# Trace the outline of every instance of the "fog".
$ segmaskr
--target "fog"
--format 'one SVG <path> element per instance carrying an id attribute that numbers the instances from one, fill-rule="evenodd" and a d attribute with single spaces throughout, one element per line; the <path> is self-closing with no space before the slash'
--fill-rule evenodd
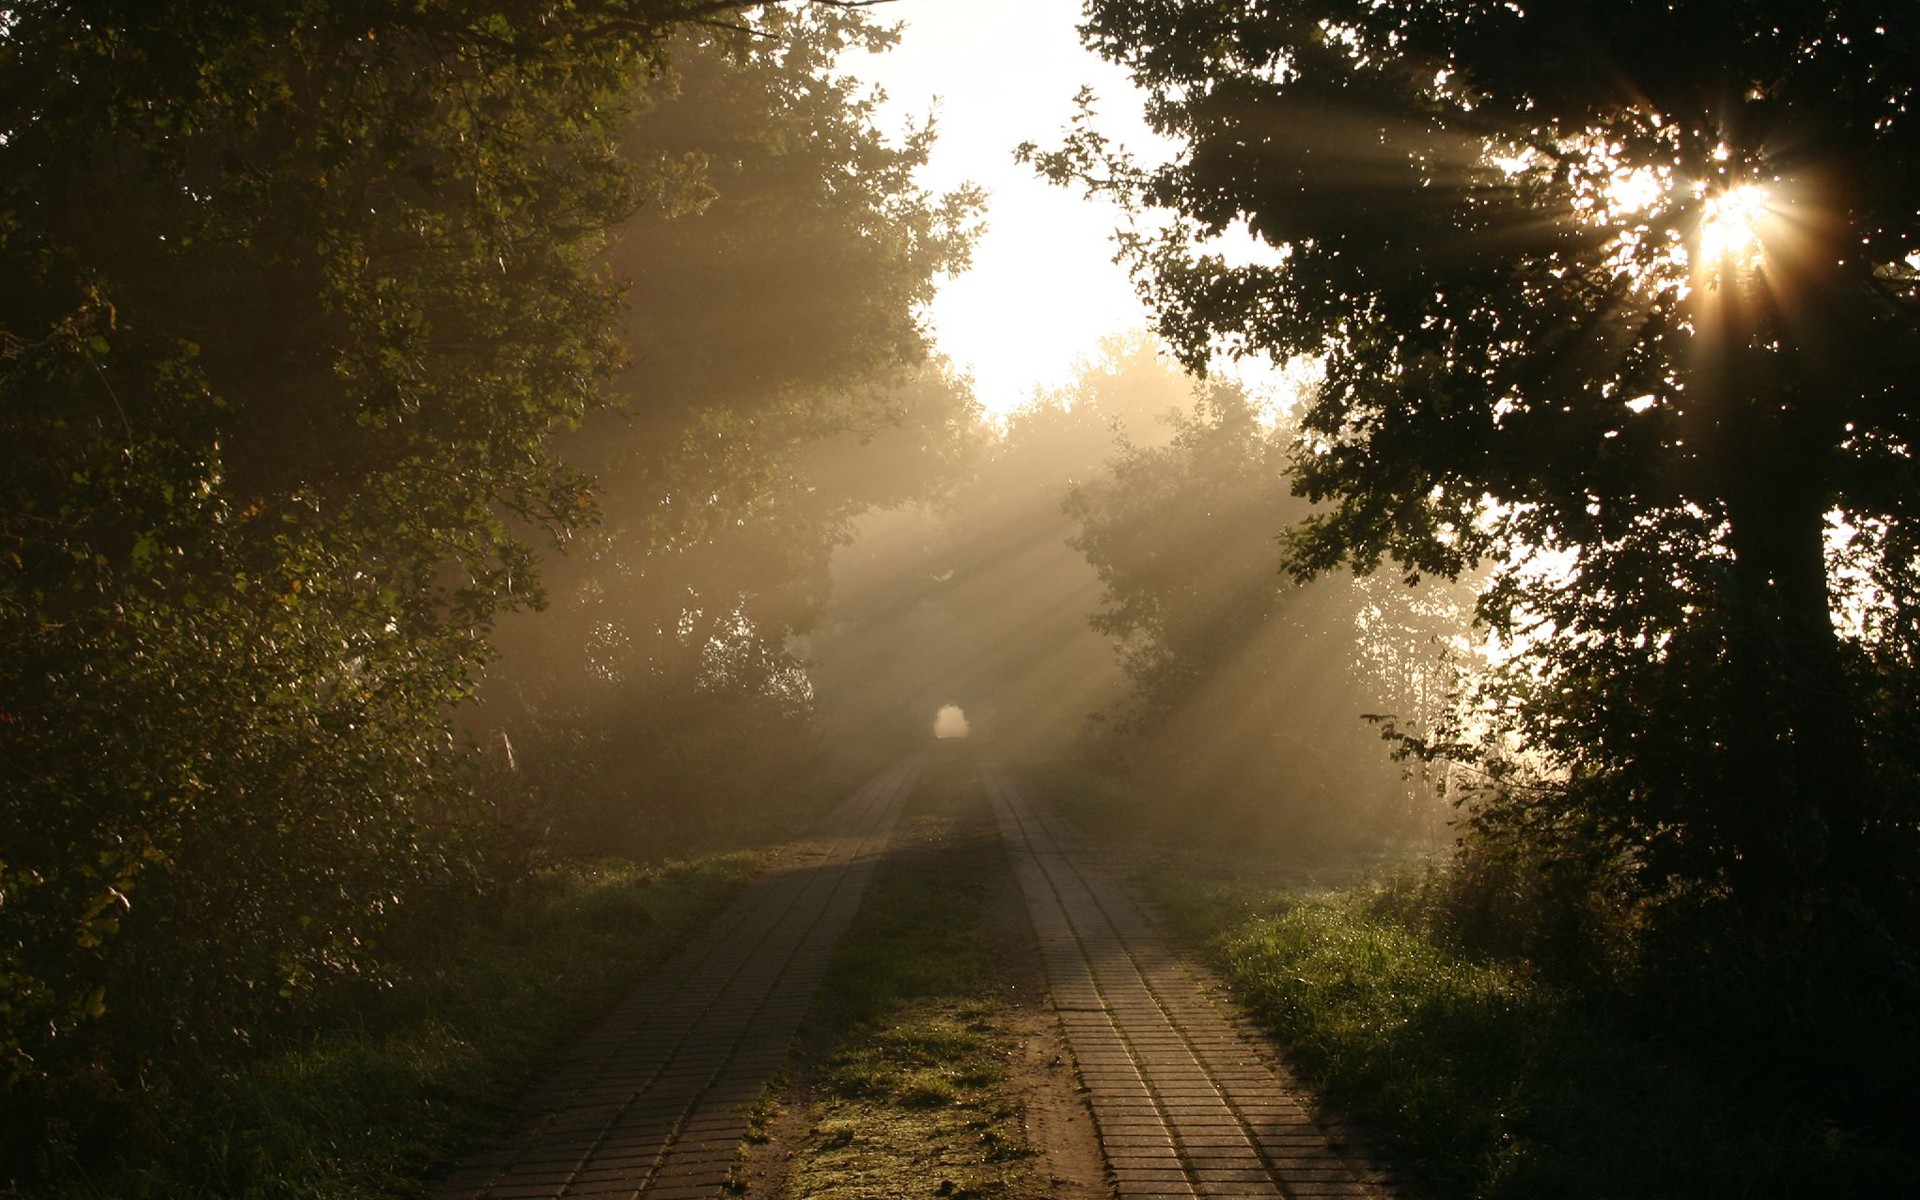
<path id="1" fill-rule="evenodd" d="M 663 879 L 708 895 L 907 754 L 1015 768 L 1066 812 L 1171 846 L 1348 864 L 1458 836 L 1450 864 L 1415 880 L 1420 929 L 1569 981 L 1613 1013 L 1610 989 L 1752 1016 L 1761 1040 L 1833 1064 L 1875 1053 L 1799 1034 L 1890 1029 L 1920 1003 L 1920 453 L 1911 365 L 1920 358 L 1912 29 L 1865 6 L 1715 5 L 1424 5 L 1203 5 L 1092 0 L 1081 15 L 1110 87 L 1093 96 L 1058 49 L 1081 7 L 944 4 L 911 53 L 976 53 L 956 72 L 954 145 L 984 146 L 1021 186 L 941 160 L 920 66 L 894 105 L 848 73 L 896 44 L 890 3 L 353 5 L 0 4 L 0 887 L 0 1194 L 81 1192 L 96 1147 L 248 1190 L 221 1155 L 246 1124 L 206 1140 L 154 1120 L 180 1096 L 252 1093 L 239 1072 L 330 1027 L 381 1044 L 442 990 L 483 999 L 487 944 L 545 948 L 546 919 L 672 934 L 673 912 L 637 897 Z M 1100 116 L 1142 100 L 1179 146 L 1156 152 Z M 569 900 L 620 876 L 635 898 L 615 911 Z M 1014 218 L 1038 194 L 1072 236 Z M 1082 272 L 1088 234 L 1118 273 Z"/>
<path id="2" fill-rule="evenodd" d="M 863 26 L 853 17 L 820 15 L 796 23 L 802 54 L 719 37 L 681 47 L 672 84 L 647 97 L 623 135 L 635 156 L 702 147 L 706 166 L 691 177 L 663 175 L 654 198 L 610 238 L 608 268 L 633 282 L 619 322 L 628 362 L 612 383 L 617 401 L 556 440 L 566 468 L 589 480 L 595 520 L 547 544 L 534 563 L 540 602 L 495 617 L 492 661 L 461 721 L 476 744 L 512 744 L 514 770 L 489 772 L 504 807 L 566 852 L 656 855 L 705 845 L 791 799 L 794 780 L 850 772 L 937 735 L 965 736 L 1005 762 L 1097 764 L 1168 812 L 1202 813 L 1219 828 L 1340 848 L 1435 826 L 1431 796 L 1404 779 L 1361 714 L 1388 712 L 1415 729 L 1432 714 L 1408 707 L 1437 638 L 1448 632 L 1342 582 L 1300 589 L 1281 577 L 1277 534 L 1306 513 L 1287 486 L 1288 429 L 1270 424 L 1268 399 L 1188 378 L 1148 335 L 1115 333 L 1056 389 L 1036 391 L 1002 420 L 985 413 L 968 380 L 935 354 L 915 305 L 962 268 L 979 220 L 979 196 L 919 192 L 900 175 L 924 151 L 874 128 L 846 94 L 821 89 L 834 41 Z M 913 231 L 905 240 L 872 240 L 875 219 Z M 1407 642 L 1396 655 L 1367 657 L 1366 642 Z M 794 135 L 770 140 L 754 131 L 770 122 Z"/>
<path id="3" fill-rule="evenodd" d="M 1114 336 L 1062 389 L 1037 392 L 1003 423 L 986 417 L 961 379 L 937 362 L 873 379 L 817 433 L 789 394 L 756 416 L 756 439 L 694 407 L 679 422 L 609 413 L 574 441 L 600 477 L 600 526 L 547 558 L 548 607 L 504 619 L 473 727 L 516 746 L 518 799 L 565 845 L 644 854 L 694 844 L 751 816 L 782 783 L 830 762 L 855 770 L 934 738 L 967 737 L 1002 762 L 1092 765 L 1150 796 L 1150 810 L 1186 816 L 1239 836 L 1288 840 L 1295 850 L 1340 852 L 1441 828 L 1434 793 L 1392 761 L 1363 713 L 1391 713 L 1409 729 L 1431 720 L 1443 642 L 1465 624 L 1459 597 L 1426 610 L 1388 586 L 1338 578 L 1302 588 L 1281 575 L 1275 535 L 1306 511 L 1290 494 L 1283 456 L 1293 433 L 1236 385 L 1188 378 L 1148 336 Z M 706 294 L 723 330 L 726 295 Z"/>
<path id="4" fill-rule="evenodd" d="M 1340 852 L 1394 838 L 1436 836 L 1446 815 L 1432 788 L 1394 762 L 1363 714 L 1392 714 L 1404 729 L 1423 729 L 1448 684 L 1447 640 L 1465 628 L 1470 591 L 1408 591 L 1393 581 L 1337 578 L 1302 587 L 1281 576 L 1275 534 L 1306 511 L 1290 493 L 1283 458 L 1293 433 L 1232 384 L 1208 384 L 1183 376 L 1147 337 L 1113 338 L 1068 388 L 1037 394 L 1001 428 L 986 430 L 968 470 L 927 500 L 865 513 L 832 557 L 830 598 L 799 648 L 814 690 L 814 722 L 831 744 L 875 753 L 925 736 L 927 713 L 963 708 L 974 740 L 1002 762 L 1097 764 L 1150 795 L 1154 810 L 1194 817 L 1241 836 L 1289 841 L 1293 849 Z"/>
<path id="5" fill-rule="evenodd" d="M 1288 493 L 1285 428 L 1270 425 L 1264 400 L 1188 378 L 1149 336 L 1115 333 L 1057 389 L 1037 391 L 1003 420 L 989 419 L 965 378 L 934 353 L 916 305 L 962 268 L 981 213 L 977 194 L 925 194 L 904 177 L 925 145 L 891 139 L 826 78 L 834 45 L 864 26 L 852 16 L 815 15 L 794 23 L 795 51 L 715 36 L 681 46 L 671 83 L 646 96 L 622 134 L 636 159 L 701 149 L 700 171 L 661 174 L 651 199 L 608 240 L 607 269 L 632 282 L 618 320 L 627 363 L 612 380 L 613 402 L 555 439 L 562 472 L 578 472 L 593 519 L 561 532 L 526 524 L 538 594 L 492 617 L 489 661 L 459 719 L 474 744 L 513 746 L 512 771 L 487 770 L 502 807 L 564 852 L 657 855 L 705 845 L 791 797 L 793 779 L 826 777 L 922 742 L 936 714 L 954 709 L 972 741 L 1007 761 L 1092 763 L 1125 775 L 1169 811 L 1210 812 L 1221 826 L 1342 845 L 1433 823 L 1361 714 L 1388 711 L 1417 728 L 1407 680 L 1369 671 L 1357 617 L 1369 601 L 1343 583 L 1298 589 L 1281 578 L 1276 535 L 1306 512 Z M 911 233 L 891 242 L 868 235 L 875 220 Z"/>

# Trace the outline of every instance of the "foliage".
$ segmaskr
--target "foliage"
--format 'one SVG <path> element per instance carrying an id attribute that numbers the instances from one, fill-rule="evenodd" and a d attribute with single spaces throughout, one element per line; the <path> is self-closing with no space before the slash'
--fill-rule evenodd
<path id="1" fill-rule="evenodd" d="M 507 519 L 564 529 L 587 513 L 579 479 L 546 448 L 551 431 L 584 415 L 617 359 L 615 289 L 594 264 L 602 230 L 630 207 L 635 187 L 605 127 L 675 21 L 721 10 L 708 4 L 583 4 L 556 22 L 542 4 L 425 3 L 411 8 L 291 0 L 274 4 L 9 5 L 0 39 L 0 275 L 0 391 L 0 652 L 8 790 L 0 804 L 0 1060 L 21 1085 L 99 1064 L 104 1088 L 164 1061 L 246 1040 L 324 981 L 376 969 L 375 941 L 394 912 L 473 888 L 479 877 L 461 765 L 444 723 L 445 708 L 468 693 L 493 611 L 531 598 L 526 549 Z"/>
<path id="2" fill-rule="evenodd" d="M 1210 941 L 1238 991 L 1288 1045 L 1300 1069 L 1342 1110 L 1390 1136 L 1400 1162 L 1435 1196 L 1610 1197 L 1898 1196 L 1911 1193 L 1918 1168 L 1888 1122 L 1885 1087 L 1901 1075 L 1902 1060 L 1869 1057 L 1847 1063 L 1844 1083 L 1810 1089 L 1799 1075 L 1779 1072 L 1779 1026 L 1729 1060 L 1674 1043 L 1581 995 L 1555 986 L 1515 960 L 1472 952 L 1450 933 L 1449 883 L 1412 875 L 1338 893 L 1304 896 L 1241 883 L 1209 886 L 1169 877 L 1156 884 L 1179 922 Z"/>
<path id="3" fill-rule="evenodd" d="M 874 515 L 863 523 L 859 538 L 834 560 L 834 597 L 811 644 L 814 672 L 825 704 L 822 725 L 846 738 L 921 741 L 940 706 L 953 702 L 965 709 L 975 735 L 1011 754 L 1055 754 L 1087 737 L 1091 715 L 1122 699 L 1124 686 L 1106 644 L 1085 623 L 1098 601 L 1098 582 L 1088 564 L 1067 545 L 1074 525 L 1060 509 L 1074 483 L 1098 477 L 1119 427 L 1153 438 L 1156 417 L 1189 401 L 1189 382 L 1145 336 L 1111 338 L 1064 389 L 1037 393 L 997 430 L 980 424 L 965 457 L 928 502 Z"/>
<path id="4" fill-rule="evenodd" d="M 488 912 L 470 910 L 413 949 L 395 985 L 360 999 L 353 1022 L 173 1089 L 164 1084 L 126 1106 L 89 1114 L 94 1129 L 71 1124 L 48 1150 L 53 1170 L 44 1194 L 76 1197 L 178 1197 L 221 1196 L 365 1198 L 415 1195 L 423 1177 L 478 1136 L 486 1136 L 527 1073 L 683 940 L 701 928 L 757 866 L 750 855 L 736 854 L 642 870 L 616 861 L 543 869 Z M 101 1155 L 91 1135 L 110 1129 L 115 1152 Z"/>
<path id="5" fill-rule="evenodd" d="M 1325 380 L 1305 410 L 1293 467 L 1302 494 L 1323 504 L 1289 542 L 1298 574 L 1398 561 L 1409 578 L 1493 569 L 1479 612 L 1511 654 L 1455 731 L 1413 749 L 1477 759 L 1488 772 L 1474 834 L 1563 865 L 1583 859 L 1675 939 L 1656 963 L 1705 975 L 1723 1001 L 1757 970 L 1783 981 L 1830 946 L 1891 1019 L 1916 996 L 1920 824 L 1914 752 L 1915 407 L 1917 136 L 1908 101 L 1920 76 L 1920 30 L 1908 5 L 1630 1 L 1603 6 L 1299 1 L 1258 5 L 1095 0 L 1084 33 L 1150 92 L 1150 120 L 1187 149 L 1169 165 L 1142 169 L 1084 130 L 1041 165 L 1173 215 L 1165 237 L 1134 236 L 1130 251 L 1166 335 L 1196 365 L 1216 346 L 1321 363 Z M 1253 261 L 1208 252 L 1205 239 L 1242 225 L 1270 250 Z M 1815 1008 L 1806 995 L 1773 999 L 1804 1016 Z"/>
<path id="6" fill-rule="evenodd" d="M 61 1113 L 107 1112 L 265 1050 L 345 997 L 365 998 L 423 951 L 409 941 L 523 876 L 540 850 L 540 819 L 513 773 L 479 775 L 451 715 L 476 696 L 502 614 L 540 606 L 544 570 L 561 598 L 552 636 L 594 685 L 631 683 L 593 718 L 542 694 L 551 783 L 654 776 L 670 787 L 719 759 L 742 766 L 701 799 L 728 802 L 798 761 L 807 681 L 786 643 L 818 602 L 826 548 L 853 510 L 906 488 L 972 421 L 966 394 L 936 371 L 907 374 L 924 350 L 914 310 L 939 272 L 962 266 L 977 196 L 928 197 L 911 182 L 932 131 L 891 143 L 873 127 L 871 102 L 830 72 L 837 52 L 887 39 L 850 10 L 757 9 L 749 32 L 714 0 L 376 4 L 361 0 L 134 4 L 104 1 L 0 10 L 0 413 L 0 1028 L 7 1151 L 44 1143 Z M 846 441 L 866 437 L 901 461 L 848 485 L 834 477 Z M 539 562 L 538 546 L 572 542 L 577 566 Z M 622 744 L 623 720 L 657 714 L 651 735 Z"/>
<path id="7" fill-rule="evenodd" d="M 820 602 L 826 550 L 854 510 L 910 491 L 973 422 L 965 389 L 928 368 L 915 312 L 938 273 L 963 266 L 978 196 L 929 197 L 911 182 L 932 130 L 888 141 L 834 56 L 888 39 L 847 6 L 796 13 L 701 0 L 379 4 L 359 0 L 130 4 L 0 6 L 0 458 L 0 1072 L 1 1180 L 67 1152 L 85 1159 L 141 1133 L 118 1119 L 227 1082 L 314 1027 L 375 1021 L 385 990 L 438 958 L 428 931 L 461 928 L 494 909 L 551 846 L 606 845 L 635 830 L 635 799 L 736 808 L 770 783 L 799 801 L 809 684 L 787 641 Z M 534 686 L 527 770 L 480 771 L 453 718 L 479 694 L 502 616 L 542 606 L 544 574 L 561 600 L 547 636 L 572 690 Z M 229 1148 L 176 1158 L 180 1181 L 251 1172 L 255 1149 L 173 1126 L 155 1133 Z M 862 439 L 888 468 L 839 477 Z M 537 550 L 563 543 L 577 553 L 559 566 Z"/>
<path id="8" fill-rule="evenodd" d="M 928 358 L 919 312 L 940 275 L 964 268 L 981 200 L 972 188 L 936 197 L 912 181 L 932 142 L 929 127 L 892 139 L 876 125 L 873 98 L 833 71 L 849 48 L 887 45 L 891 36 L 851 10 L 809 9 L 760 15 L 760 36 L 713 30 L 689 32 L 671 47 L 673 72 L 649 85 L 646 105 L 622 127 L 622 146 L 635 161 L 673 165 L 677 187 L 617 230 L 609 263 L 633 284 L 620 333 L 635 361 L 614 383 L 612 407 L 563 444 L 568 463 L 593 473 L 603 522 L 542 569 L 555 601 L 549 611 L 502 626 L 503 659 L 474 718 L 511 731 L 539 818 L 568 844 L 594 853 L 683 847 L 760 795 L 782 789 L 813 751 L 808 728 L 814 689 L 796 645 L 827 596 L 827 559 L 857 513 L 933 487 L 977 419 L 969 390 Z"/>
<path id="9" fill-rule="evenodd" d="M 1303 518 L 1307 507 L 1289 492 L 1286 458 L 1293 431 L 1284 420 L 1270 420 L 1238 384 L 1196 386 L 1193 409 L 1165 417 L 1172 440 L 1160 447 L 1123 441 L 1104 473 L 1074 486 L 1065 509 L 1080 529 L 1071 542 L 1099 572 L 1104 592 L 1093 626 L 1115 640 L 1135 692 L 1127 732 L 1148 741 L 1133 756 L 1148 765 L 1170 811 L 1234 825 L 1243 837 L 1262 833 L 1348 842 L 1403 825 L 1432 799 L 1377 752 L 1377 736 L 1361 715 L 1394 711 L 1407 729 L 1438 718 L 1451 683 L 1446 639 L 1464 628 L 1465 611 L 1432 585 L 1419 597 L 1370 581 L 1331 580 L 1303 586 L 1286 580 L 1274 567 L 1273 532 Z"/>

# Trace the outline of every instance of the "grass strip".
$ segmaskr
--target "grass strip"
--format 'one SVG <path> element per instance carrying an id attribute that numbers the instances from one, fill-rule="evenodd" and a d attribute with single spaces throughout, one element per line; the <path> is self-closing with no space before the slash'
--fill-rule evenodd
<path id="1" fill-rule="evenodd" d="M 794 1086 L 785 1102 L 804 1109 L 804 1133 L 786 1173 L 786 1194 L 831 1200 L 893 1200 L 905 1196 L 1043 1196 L 1022 1125 L 1022 1107 L 1007 1088 L 1008 1063 L 1016 1051 L 1003 978 L 1009 939 L 1023 929 L 1024 910 L 971 762 L 957 753 L 934 757 L 895 835 L 895 849 L 871 882 L 860 912 L 830 964 Z"/>
<path id="2" fill-rule="evenodd" d="M 1190 943 L 1206 949 L 1262 1022 L 1289 1050 L 1302 1077 L 1342 1113 L 1384 1135 L 1397 1167 L 1429 1197 L 1541 1198 L 1658 1197 L 1920 1197 L 1920 1169 L 1897 1130 L 1856 1127 L 1830 1119 L 1813 1095 L 1775 1069 L 1780 1047 L 1727 1037 L 1696 1047 L 1666 1035 L 1663 1017 L 1628 998 L 1555 986 L 1522 960 L 1468 951 L 1446 934 L 1448 919 L 1428 871 L 1445 871 L 1441 846 L 1417 842 L 1340 855 L 1310 855 L 1221 826 L 1160 811 L 1153 798 L 1122 775 L 1057 761 L 1034 771 L 1072 819 L 1143 866 L 1149 890 Z M 1844 1081 L 1859 1063 L 1835 1062 L 1833 1078 Z"/>
<path id="3" fill-rule="evenodd" d="M 201 1197 L 320 1200 L 373 1200 L 423 1195 L 431 1170 L 489 1131 L 531 1070 L 612 1004 L 723 906 L 755 869 L 755 856 L 742 852 L 645 868 L 619 861 L 555 869 L 495 920 L 447 931 L 427 947 L 391 993 L 312 1036 L 305 1046 L 211 1078 L 192 1094 L 159 1094 L 137 1115 L 125 1144 L 135 1148 L 102 1166 L 70 1168 L 56 1194 L 88 1200 Z"/>
<path id="4" fill-rule="evenodd" d="M 1387 1134 L 1424 1190 L 1437 1197 L 1533 1198 L 1886 1197 L 1920 1195 L 1920 1168 L 1886 1146 L 1817 1120 L 1790 1089 L 1739 1063 L 1705 1071 L 1611 1021 L 1592 1004 L 1538 980 L 1521 963 L 1475 958 L 1404 918 L 1408 891 L 1377 883 L 1319 895 L 1289 894 L 1251 883 L 1204 884 L 1187 875 L 1160 874 L 1150 884 L 1180 929 L 1208 947 L 1243 998 L 1332 1102 Z"/>

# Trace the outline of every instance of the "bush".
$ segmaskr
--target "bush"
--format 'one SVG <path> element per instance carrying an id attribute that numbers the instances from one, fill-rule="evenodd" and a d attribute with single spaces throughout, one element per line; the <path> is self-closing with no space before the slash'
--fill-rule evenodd
<path id="1" fill-rule="evenodd" d="M 5 1184 L 74 1198 L 248 1196 L 341 1200 L 414 1194 L 429 1171 L 491 1128 L 530 1068 L 600 1012 L 718 909 L 754 868 L 752 855 L 737 854 L 646 868 L 615 860 L 543 869 L 486 907 L 465 909 L 427 929 L 405 930 L 403 959 L 385 986 L 333 993 L 323 1014 L 299 1038 L 258 1045 L 248 1061 L 153 1073 L 103 1106 L 79 1088 L 44 1090 L 33 1130 L 9 1123 Z M 19 1135 L 39 1133 L 32 1146 Z"/>
<path id="2" fill-rule="evenodd" d="M 1826 1063 L 1824 1086 L 1809 1089 L 1807 1076 L 1781 1073 L 1780 1029 L 1767 1041 L 1718 1039 L 1710 1049 L 1687 1044 L 1692 1028 L 1664 1029 L 1654 1013 L 1550 981 L 1526 961 L 1475 952 L 1450 933 L 1453 881 L 1443 873 L 1413 875 L 1342 893 L 1308 898 L 1230 887 L 1187 899 L 1174 907 L 1190 929 L 1207 934 L 1236 987 L 1333 1103 L 1386 1131 L 1404 1163 L 1439 1196 L 1524 1197 L 1895 1197 L 1920 1187 L 1920 1139 L 1900 1114 L 1902 1080 L 1912 1080 L 1896 1042 L 1885 1047 L 1895 1057 Z M 1868 1102 L 1849 1089 L 1869 1077 L 1880 1079 Z"/>

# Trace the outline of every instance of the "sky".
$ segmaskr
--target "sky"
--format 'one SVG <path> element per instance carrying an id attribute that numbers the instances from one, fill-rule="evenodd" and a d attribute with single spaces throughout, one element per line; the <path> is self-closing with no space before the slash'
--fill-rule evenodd
<path id="1" fill-rule="evenodd" d="M 1150 318 L 1113 255 L 1112 232 L 1121 219 L 1114 207 L 1042 181 L 1013 155 L 1023 140 L 1054 147 L 1073 112 L 1073 96 L 1083 84 L 1095 88 L 1103 131 L 1150 157 L 1162 146 L 1141 119 L 1139 95 L 1123 73 L 1081 46 L 1075 27 L 1080 18 L 1079 0 L 895 0 L 871 10 L 880 20 L 904 25 L 900 44 L 884 54 L 851 54 L 842 64 L 849 73 L 880 86 L 888 97 L 879 117 L 883 129 L 896 130 L 935 112 L 939 139 L 921 181 L 939 191 L 970 181 L 990 190 L 986 233 L 976 247 L 971 271 L 944 284 L 928 315 L 940 350 L 975 380 L 977 398 L 991 413 L 1002 414 L 1024 402 L 1035 388 L 1062 386 L 1105 335 L 1147 327 Z"/>

